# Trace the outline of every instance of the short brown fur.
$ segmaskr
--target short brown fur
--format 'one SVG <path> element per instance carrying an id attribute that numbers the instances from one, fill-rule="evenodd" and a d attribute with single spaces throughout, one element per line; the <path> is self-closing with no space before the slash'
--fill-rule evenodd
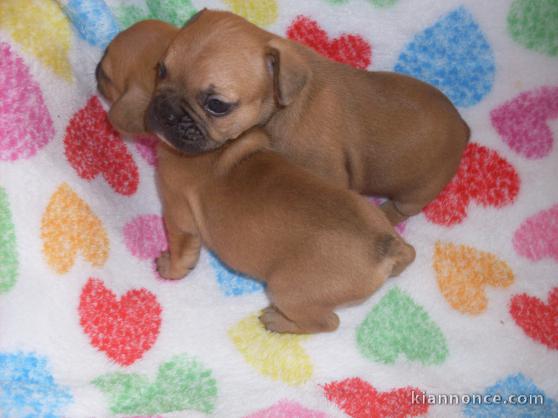
<path id="1" fill-rule="evenodd" d="M 202 244 L 217 254 L 224 262 L 237 270 L 266 282 L 271 306 L 263 311 L 261 319 L 267 329 L 278 332 L 305 333 L 334 331 L 340 322 L 334 310 L 337 306 L 366 299 L 390 276 L 398 274 L 415 259 L 415 251 L 395 231 L 384 214 L 360 195 L 341 187 L 337 187 L 297 166 L 269 148 L 269 138 L 261 128 L 254 128 L 215 151 L 196 156 L 184 155 L 165 143 L 158 145 L 158 179 L 170 249 L 157 259 L 158 270 L 163 277 L 174 279 L 182 278 L 196 265 Z M 137 48 L 131 48 L 125 31 L 119 38 L 120 44 L 112 44 L 100 65 L 122 95 L 126 95 L 126 87 L 114 80 L 126 80 L 137 85 L 135 78 L 148 80 L 155 62 Z M 144 60 L 132 73 L 119 74 L 127 66 L 117 67 L 105 66 L 105 60 L 125 60 L 132 51 Z M 136 106 L 124 113 L 129 117 L 142 118 L 146 108 L 145 102 L 144 107 Z M 106 97 L 114 104 L 119 102 L 120 96 Z M 146 69 L 144 75 L 137 72 L 139 68 Z M 123 121 L 125 127 L 134 121 Z"/>

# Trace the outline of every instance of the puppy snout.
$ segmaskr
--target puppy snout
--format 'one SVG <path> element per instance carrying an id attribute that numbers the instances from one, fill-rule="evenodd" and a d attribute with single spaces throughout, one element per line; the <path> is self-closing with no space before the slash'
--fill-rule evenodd
<path id="1" fill-rule="evenodd" d="M 201 128 L 188 110 L 187 106 L 181 98 L 174 93 L 160 92 L 154 96 L 150 105 L 148 112 L 148 123 L 149 129 L 162 135 L 166 141 L 182 151 L 189 153 L 198 153 L 204 151 L 209 145 L 208 139 Z"/>

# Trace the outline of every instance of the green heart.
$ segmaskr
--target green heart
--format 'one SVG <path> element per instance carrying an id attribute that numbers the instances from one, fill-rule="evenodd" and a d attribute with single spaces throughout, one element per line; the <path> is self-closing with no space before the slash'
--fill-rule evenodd
<path id="1" fill-rule="evenodd" d="M 115 11 L 122 28 L 126 28 L 141 20 L 150 19 L 156 19 L 165 21 L 179 27 L 183 26 L 186 21 L 198 11 L 195 8 L 192 4 L 191 0 L 146 0 L 147 11 L 140 7 L 136 6 L 122 6 Z"/>
<path id="2" fill-rule="evenodd" d="M 11 289 L 15 283 L 18 271 L 18 261 L 17 257 L 15 233 L 8 202 L 7 195 L 4 189 L 0 188 L 0 293 L 4 293 Z"/>
<path id="3" fill-rule="evenodd" d="M 514 40 L 527 48 L 552 56 L 558 55 L 558 0 L 515 0 L 512 4 L 509 11 L 507 19 L 508 30 Z"/>
<path id="4" fill-rule="evenodd" d="M 379 303 L 375 305 L 357 330 L 357 343 L 363 355 L 369 359 L 388 364 L 395 362 L 400 353 L 404 353 L 409 360 L 417 360 L 425 364 L 438 364 L 443 362 L 448 354 L 447 344 L 444 336 L 440 329 L 429 317 L 428 313 L 409 296 L 398 288 L 394 288 L 385 295 Z"/>
<path id="5" fill-rule="evenodd" d="M 116 414 L 152 414 L 186 410 L 187 409 L 210 413 L 214 410 L 217 394 L 217 385 L 211 371 L 205 368 L 200 362 L 185 355 L 179 355 L 164 363 L 160 366 L 154 383 L 150 383 L 146 376 L 137 374 L 118 373 L 106 374 L 95 379 L 92 383 L 109 397 L 111 411 Z"/>

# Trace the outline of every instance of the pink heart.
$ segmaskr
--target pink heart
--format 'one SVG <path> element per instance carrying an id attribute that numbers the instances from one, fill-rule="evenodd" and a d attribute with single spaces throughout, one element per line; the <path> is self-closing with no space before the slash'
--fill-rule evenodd
<path id="1" fill-rule="evenodd" d="M 157 215 L 141 215 L 126 224 L 123 230 L 125 242 L 127 247 L 133 255 L 141 260 L 151 260 L 153 269 L 155 272 L 155 265 L 154 260 L 161 252 L 166 250 L 168 246 L 163 222 L 161 217 Z"/>
<path id="2" fill-rule="evenodd" d="M 511 149 L 529 159 L 542 158 L 551 152 L 553 144 L 553 138 L 552 133 L 546 121 L 558 117 L 558 87 L 545 86 L 534 90 L 522 93 L 513 99 L 505 103 L 491 112 L 490 116 L 493 125 L 503 139 Z"/>
<path id="3" fill-rule="evenodd" d="M 281 400 L 276 404 L 266 409 L 263 409 L 254 413 L 244 417 L 245 418 L 288 418 L 292 417 L 303 418 L 327 418 L 326 414 L 322 412 L 308 409 L 296 402 L 288 400 Z"/>
<path id="4" fill-rule="evenodd" d="M 55 133 L 51 117 L 45 104 L 40 87 L 32 78 L 27 67 L 21 58 L 16 55 L 7 43 L 0 43 L 0 160 L 14 161 L 18 159 L 26 159 L 32 157 L 52 139 Z"/>
<path id="5" fill-rule="evenodd" d="M 157 166 L 157 161 L 156 146 L 158 142 L 157 137 L 150 135 L 140 135 L 135 137 L 136 143 L 136 148 L 142 157 L 146 162 L 152 166 Z"/>
<path id="6" fill-rule="evenodd" d="M 558 261 L 558 203 L 548 210 L 544 210 L 526 219 L 516 231 L 512 242 L 517 253 L 531 260 L 536 261 L 546 257 L 551 257 Z"/>

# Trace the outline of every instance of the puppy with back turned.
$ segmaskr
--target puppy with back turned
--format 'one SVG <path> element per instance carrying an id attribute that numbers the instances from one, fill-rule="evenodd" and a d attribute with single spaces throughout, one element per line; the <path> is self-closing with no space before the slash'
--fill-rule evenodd
<path id="1" fill-rule="evenodd" d="M 148 117 L 166 140 L 188 153 L 198 153 L 217 148 L 255 126 L 262 126 L 271 138 L 273 148 L 291 160 L 334 184 L 368 195 L 382 196 L 390 198 L 382 207 L 393 225 L 420 211 L 435 198 L 456 173 L 462 153 L 469 139 L 469 129 L 449 100 L 436 88 L 410 77 L 394 73 L 364 71 L 331 61 L 305 46 L 270 33 L 229 12 L 202 10 L 182 28 L 160 61 L 157 86 Z"/>
<path id="2" fill-rule="evenodd" d="M 414 260 L 415 252 L 395 231 L 382 211 L 368 202 L 364 197 L 342 187 L 337 187 L 297 166 L 269 148 L 269 138 L 262 129 L 256 127 L 210 152 L 188 154 L 172 141 L 160 143 L 158 147 L 158 181 L 169 242 L 169 251 L 157 259 L 158 270 L 163 277 L 174 279 L 182 278 L 196 265 L 202 243 L 232 268 L 266 282 L 271 305 L 260 317 L 266 328 L 275 332 L 308 333 L 334 331 L 340 322 L 333 310 L 340 305 L 360 301 L 371 295 L 388 277 L 398 275 Z M 143 120 L 148 104 L 144 101 L 129 102 L 126 95 L 149 96 L 155 85 L 156 52 L 147 49 L 150 42 L 141 42 L 141 34 L 157 30 L 153 23 L 143 22 L 118 35 L 109 46 L 97 72 L 99 89 L 112 104 L 111 113 L 118 106 L 123 106 L 112 120 L 116 128 L 128 132 Z M 146 85 L 138 80 L 152 80 L 146 91 L 132 93 L 129 89 Z M 183 130 L 198 129 L 191 121 L 179 120 Z M 160 55 L 165 51 L 165 44 L 160 44 Z M 110 84 L 115 94 L 107 94 Z M 168 113 L 169 120 L 176 115 Z M 164 142 L 167 136 L 159 134 Z M 125 60 L 129 63 L 115 64 Z"/>

